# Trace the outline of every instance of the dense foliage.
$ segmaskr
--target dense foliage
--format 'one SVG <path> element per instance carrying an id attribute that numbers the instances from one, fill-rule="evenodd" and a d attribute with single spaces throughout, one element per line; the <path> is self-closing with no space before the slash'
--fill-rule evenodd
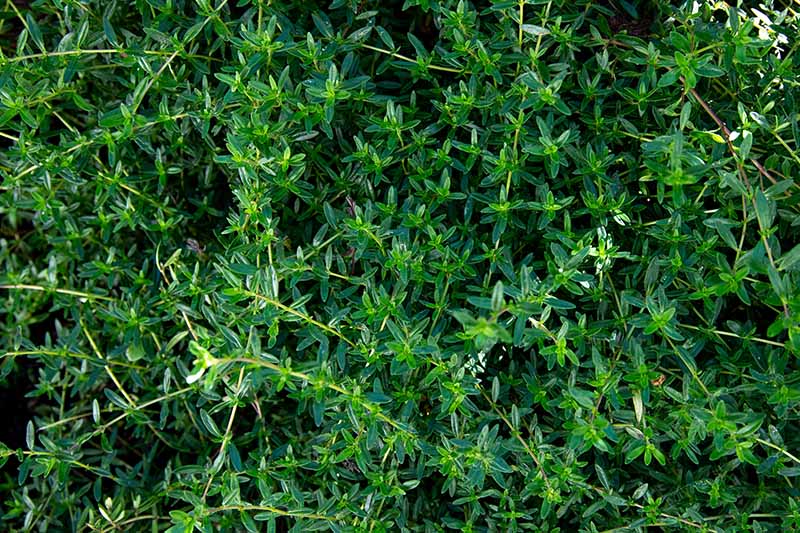
<path id="1" fill-rule="evenodd" d="M 800 528 L 800 244 L 798 128 L 800 17 L 793 2 L 652 2 L 569 0 L 91 0 L 6 1 L 0 16 L 0 323 L 0 389 L 5 426 L 0 439 L 2 530 L 75 531 L 312 531 L 642 531 L 649 527 L 693 531 L 776 531 Z"/>

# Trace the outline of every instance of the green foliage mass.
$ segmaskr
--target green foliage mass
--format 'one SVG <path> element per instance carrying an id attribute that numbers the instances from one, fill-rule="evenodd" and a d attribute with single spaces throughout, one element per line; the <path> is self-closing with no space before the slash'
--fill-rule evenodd
<path id="1" fill-rule="evenodd" d="M 800 527 L 800 241 L 799 188 L 800 16 L 793 2 L 654 2 L 567 0 L 36 0 L 6 0 L 0 16 L 0 381 L 4 426 L 0 448 L 0 517 L 5 531 L 542 531 L 789 531 Z"/>

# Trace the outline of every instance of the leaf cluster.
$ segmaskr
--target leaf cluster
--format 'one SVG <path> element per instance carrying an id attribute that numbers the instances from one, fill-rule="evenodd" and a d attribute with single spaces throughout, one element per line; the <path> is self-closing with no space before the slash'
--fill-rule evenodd
<path id="1" fill-rule="evenodd" d="M 798 116 L 800 14 L 787 3 L 521 0 L 114 0 L 7 1 L 0 15 L 0 396 L 4 410 L 16 410 L 0 438 L 0 519 L 7 530 L 331 531 L 644 531 L 651 528 L 697 531 L 776 531 L 800 528 L 800 364 L 800 282 Z"/>

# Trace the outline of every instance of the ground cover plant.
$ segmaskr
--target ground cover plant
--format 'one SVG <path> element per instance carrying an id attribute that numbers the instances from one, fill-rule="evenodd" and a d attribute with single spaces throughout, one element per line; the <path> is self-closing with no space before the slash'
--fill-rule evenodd
<path id="1" fill-rule="evenodd" d="M 0 16 L 0 410 L 0 519 L 4 531 L 645 531 L 790 531 L 800 529 L 800 278 L 798 116 L 798 6 L 791 2 L 655 2 L 564 0 L 115 0 L 5 0 Z"/>

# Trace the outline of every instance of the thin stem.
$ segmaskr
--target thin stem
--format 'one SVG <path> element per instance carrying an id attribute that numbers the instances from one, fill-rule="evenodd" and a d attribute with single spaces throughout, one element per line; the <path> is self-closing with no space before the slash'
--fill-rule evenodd
<path id="1" fill-rule="evenodd" d="M 519 14 L 518 37 L 518 45 L 520 52 L 522 51 L 523 37 L 523 30 L 524 10 L 525 0 L 519 0 Z M 517 66 L 517 71 L 519 71 L 519 63 Z"/>
<path id="2" fill-rule="evenodd" d="M 340 521 L 339 517 L 311 513 L 297 512 L 288 510 L 284 510 L 276 507 L 268 506 L 241 504 L 243 505 L 227 505 L 205 509 L 205 516 L 227 511 L 238 511 L 243 512 L 247 511 L 254 512 L 269 512 L 281 516 L 304 519 L 322 520 L 331 522 Z"/>
<path id="3" fill-rule="evenodd" d="M 127 184 L 121 181 L 116 180 L 102 173 L 98 173 L 98 177 L 135 195 L 154 206 L 164 211 L 168 215 L 174 214 L 175 210 L 168 206 L 162 204 L 150 197 L 146 194 Z M 94 158 L 100 165 L 104 166 L 98 155 L 94 154 Z"/>
<path id="4" fill-rule="evenodd" d="M 98 476 L 109 479 L 119 484 L 121 480 L 109 473 L 107 473 L 101 469 L 76 460 L 64 458 L 64 457 L 56 453 L 43 451 L 19 450 L 8 450 L 0 450 L 0 457 L 8 457 L 16 454 L 20 452 L 26 456 L 35 456 L 55 458 L 57 460 L 78 467 Z"/>
<path id="5" fill-rule="evenodd" d="M 733 158 L 736 162 L 739 173 L 748 191 L 750 192 L 751 200 L 755 207 L 755 199 L 752 194 L 753 189 L 747 177 L 742 161 L 738 158 L 733 146 L 731 139 L 731 132 L 725 124 L 716 114 L 694 88 L 690 88 L 689 91 L 701 105 L 706 112 L 718 126 L 723 133 L 725 140 Z M 756 216 L 761 235 L 761 239 L 764 245 L 770 265 L 777 270 L 771 249 L 768 243 L 765 231 L 769 228 L 764 228 L 760 218 Z M 777 184 L 777 180 L 773 177 L 769 173 L 758 160 L 751 158 L 750 161 L 759 171 L 764 176 L 770 180 L 773 184 Z M 783 310 L 786 317 L 790 316 L 787 302 L 782 297 Z M 681 77 L 681 81 L 685 84 L 685 79 Z"/>
<path id="6" fill-rule="evenodd" d="M 105 370 L 108 375 L 114 383 L 117 388 L 131 407 L 135 407 L 135 403 L 116 376 L 111 367 L 106 365 Z M 105 361 L 106 358 L 103 356 L 85 324 L 84 320 L 81 318 L 80 323 L 81 327 L 93 350 L 98 359 Z"/>
<path id="7" fill-rule="evenodd" d="M 418 64 L 418 62 L 412 58 L 395 52 L 365 44 L 362 44 L 362 47 L 375 52 L 382 53 L 403 61 L 411 63 Z M 447 67 L 430 64 L 431 65 L 426 65 L 426 68 L 446 72 L 461 74 L 466 74 L 467 72 L 458 69 Z"/>
<path id="8" fill-rule="evenodd" d="M 61 351 L 36 349 L 38 350 L 23 350 L 6 352 L 0 355 L 0 360 L 9 357 L 34 356 L 63 357 L 69 357 L 84 360 L 101 366 L 112 365 L 139 370 L 145 370 L 145 367 L 126 362 L 103 359 L 97 359 L 87 354 L 65 350 Z"/>
<path id="9" fill-rule="evenodd" d="M 232 397 L 233 404 L 226 428 L 225 434 L 217 454 L 217 458 L 224 453 L 231 439 L 231 431 L 238 407 L 237 396 L 241 390 L 241 386 L 244 375 L 244 367 L 241 367 L 240 370 L 233 398 Z M 212 482 L 215 476 L 215 470 L 212 470 L 204 490 L 202 498 L 205 501 Z"/>
<path id="10" fill-rule="evenodd" d="M 113 298 L 101 295 L 66 289 L 57 288 L 26 284 L 0 284 L 0 289 L 13 290 L 26 290 L 46 292 L 54 292 L 59 294 L 76 296 L 90 300 L 94 299 L 108 301 L 114 301 Z"/>
<path id="11" fill-rule="evenodd" d="M 783 138 L 774 130 L 769 130 L 776 139 L 787 151 L 792 158 L 800 165 L 800 156 L 798 156 L 797 152 L 791 148 Z M 796 187 L 798 185 L 795 183 Z"/>
<path id="12" fill-rule="evenodd" d="M 518 429 L 514 427 L 508 419 L 499 409 L 495 403 L 491 398 L 479 384 L 476 384 L 476 387 L 484 398 L 490 405 L 492 409 L 497 415 L 511 431 L 513 435 L 521 444 L 538 468 L 547 489 L 551 488 L 549 479 L 539 458 L 521 435 Z"/>
<path id="13" fill-rule="evenodd" d="M 413 435 L 413 432 L 404 426 L 381 412 L 379 405 L 363 401 L 350 391 L 334 383 L 323 380 L 321 383 L 311 375 L 301 372 L 290 370 L 275 363 L 259 359 L 243 357 L 228 359 L 216 359 L 217 364 L 236 362 L 251 364 L 263 367 L 274 371 L 278 373 L 287 375 L 315 385 L 321 385 L 331 390 L 355 400 L 377 418 L 397 429 L 406 433 Z"/>
<path id="14" fill-rule="evenodd" d="M 514 160 L 513 162 L 515 166 L 518 161 L 518 157 L 517 153 L 520 133 L 524 118 L 524 113 L 521 109 L 518 114 L 514 135 L 512 153 Z M 511 193 L 511 187 L 513 168 L 507 172 L 506 189 L 506 200 L 510 199 Z"/>
<path id="15" fill-rule="evenodd" d="M 90 49 L 88 50 L 74 50 L 54 51 L 29 54 L 6 59 L 7 63 L 15 63 L 27 60 L 86 55 L 126 55 L 134 53 L 123 49 Z M 175 54 L 179 51 L 172 52 L 165 50 L 145 50 L 141 52 L 146 55 L 166 56 Z M 210 61 L 221 61 L 220 59 L 198 54 L 187 54 L 183 57 L 194 59 L 202 59 Z"/>
<path id="16" fill-rule="evenodd" d="M 152 400 L 133 406 L 128 410 L 106 423 L 96 429 L 90 436 L 90 438 L 98 435 L 102 433 L 107 429 L 135 412 L 139 412 L 151 405 L 159 403 L 163 401 L 183 394 L 192 390 L 194 390 L 193 387 L 187 387 L 161 396 Z M 51 427 L 59 424 L 58 422 L 48 425 Z"/>
<path id="17" fill-rule="evenodd" d="M 708 398 L 712 395 L 706 386 L 702 381 L 699 376 L 697 371 L 685 358 L 678 348 L 670 338 L 666 336 L 662 337 L 667 340 L 668 344 L 672 347 L 674 352 L 683 363 L 689 371 L 693 378 L 698 384 Z"/>
<path id="18" fill-rule="evenodd" d="M 708 331 L 717 335 L 736 338 L 742 340 L 747 340 L 760 343 L 778 347 L 785 348 L 785 344 L 775 341 L 773 341 L 756 337 L 752 337 L 742 336 L 731 332 L 720 330 L 708 330 Z M 698 331 L 707 331 L 703 328 L 685 324 L 681 324 L 681 327 Z"/>
<path id="19" fill-rule="evenodd" d="M 544 15 L 542 18 L 542 27 L 545 28 L 548 22 L 552 1 L 548 1 L 546 6 Z M 542 41 L 543 37 L 543 33 L 540 33 L 537 37 L 537 41 L 535 46 L 534 55 L 535 58 L 538 59 L 540 51 Z"/>
<path id="20" fill-rule="evenodd" d="M 295 309 L 280 302 L 279 300 L 250 291 L 244 291 L 245 295 L 264 301 L 280 309 L 301 319 L 306 322 L 315 326 L 324 331 L 337 337 L 352 347 L 357 346 L 354 342 L 350 340 L 338 330 L 323 323 L 318 321 L 311 317 Z"/>
<path id="21" fill-rule="evenodd" d="M 694 88 L 690 88 L 689 92 L 694 97 L 709 116 L 715 122 L 722 132 L 728 148 L 738 165 L 739 172 L 747 188 L 751 190 L 751 186 L 742 166 L 741 162 L 736 155 L 731 139 L 732 132 Z M 767 178 L 774 184 L 778 183 L 761 164 L 755 159 L 751 157 L 750 161 L 759 171 L 763 175 Z M 681 81 L 685 84 L 685 80 L 681 77 Z"/>
<path id="22" fill-rule="evenodd" d="M 765 446 L 769 447 L 778 451 L 795 462 L 800 464 L 800 458 L 797 457 L 789 452 L 785 449 L 775 444 L 757 437 L 755 441 Z"/>

